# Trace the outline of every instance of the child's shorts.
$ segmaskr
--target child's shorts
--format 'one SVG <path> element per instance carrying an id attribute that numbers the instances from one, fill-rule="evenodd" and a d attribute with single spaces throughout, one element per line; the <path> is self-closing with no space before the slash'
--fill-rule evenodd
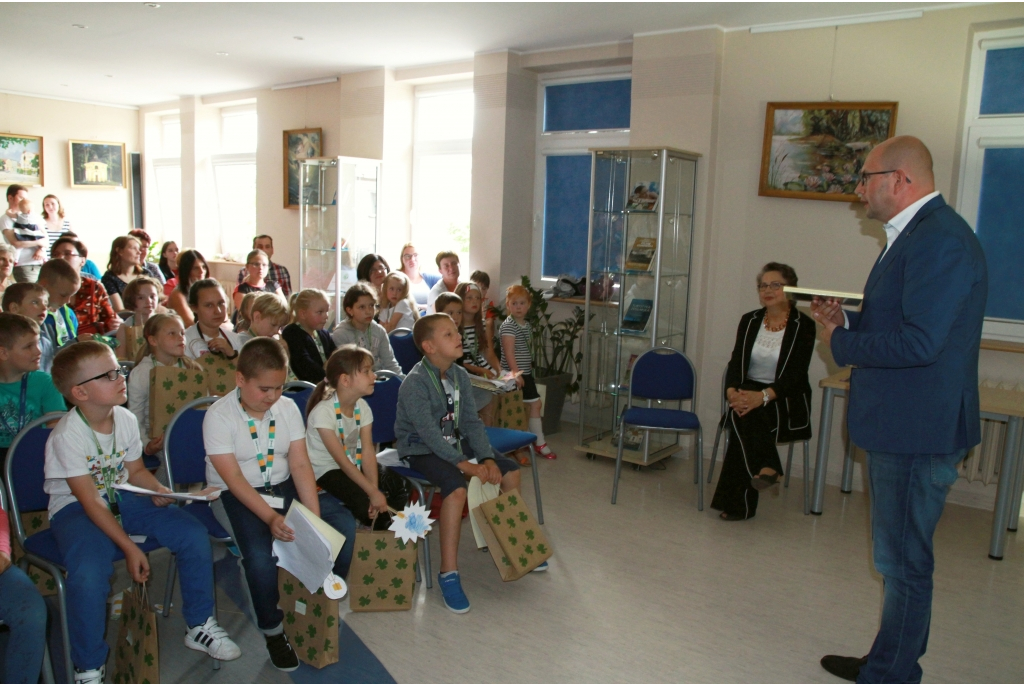
<path id="1" fill-rule="evenodd" d="M 532 402 L 540 400 L 540 396 L 536 386 L 536 383 L 532 374 L 524 373 L 522 377 L 524 384 L 522 388 L 523 402 Z"/>
<path id="2" fill-rule="evenodd" d="M 439 488 L 442 498 L 446 498 L 456 490 L 467 486 L 467 480 L 464 474 L 453 464 L 433 454 L 408 456 L 406 460 L 410 467 L 423 475 L 427 481 Z M 509 472 L 519 470 L 519 465 L 513 460 L 494 452 L 489 458 L 493 458 L 503 476 Z"/>

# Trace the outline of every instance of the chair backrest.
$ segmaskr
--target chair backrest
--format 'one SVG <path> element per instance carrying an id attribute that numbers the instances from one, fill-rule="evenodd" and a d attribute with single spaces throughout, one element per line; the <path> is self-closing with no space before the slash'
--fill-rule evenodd
<path id="1" fill-rule="evenodd" d="M 315 385 L 305 381 L 292 381 L 285 384 L 283 394 L 294 401 L 298 407 L 305 423 L 307 416 L 307 405 Z"/>
<path id="2" fill-rule="evenodd" d="M 202 397 L 185 404 L 174 415 L 168 425 L 164 435 L 164 454 L 169 483 L 174 490 L 174 484 L 205 482 L 206 478 L 205 447 L 203 437 L 203 422 L 206 415 L 206 408 L 221 398 L 215 397 Z"/>
<path id="3" fill-rule="evenodd" d="M 24 541 L 25 533 L 20 520 L 20 512 L 42 511 L 47 509 L 49 504 L 49 495 L 43 490 L 44 478 L 45 447 L 52 431 L 45 424 L 59 420 L 65 416 L 66 412 L 52 412 L 30 422 L 16 435 L 8 451 L 4 474 L 4 480 L 10 501 L 8 509 L 10 524 L 19 543 Z"/>
<path id="4" fill-rule="evenodd" d="M 630 379 L 630 398 L 636 397 L 654 400 L 668 400 L 672 401 L 693 399 L 696 382 L 696 374 L 693 365 L 685 355 L 677 350 L 667 347 L 654 347 L 642 353 L 634 363 Z"/>
<path id="5" fill-rule="evenodd" d="M 119 360 L 118 363 L 119 365 L 126 374 L 131 372 L 134 368 L 137 363 L 133 360 Z"/>
<path id="6" fill-rule="evenodd" d="M 396 358 L 404 374 L 408 374 L 411 370 L 422 358 L 422 354 L 416 346 L 413 337 L 412 331 L 407 328 L 397 328 L 389 334 L 389 340 Z"/>
<path id="7" fill-rule="evenodd" d="M 378 444 L 395 441 L 395 422 L 397 415 L 398 394 L 403 378 L 385 370 L 378 372 L 373 394 L 364 398 L 373 413 L 373 422 L 372 427 L 373 441 Z"/>

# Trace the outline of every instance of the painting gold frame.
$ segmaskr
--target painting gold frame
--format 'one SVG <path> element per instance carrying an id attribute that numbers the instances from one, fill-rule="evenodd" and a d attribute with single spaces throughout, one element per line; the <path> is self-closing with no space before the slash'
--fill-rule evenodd
<path id="1" fill-rule="evenodd" d="M 43 137 L 34 135 L 10 133 L 2 133 L 0 137 L 0 148 L 7 149 L 10 144 L 23 145 L 27 142 L 38 144 L 38 173 L 35 177 L 26 175 L 19 172 L 8 172 L 4 169 L 0 169 L 0 186 L 6 186 L 12 184 L 17 184 L 27 186 L 44 186 L 44 152 Z M 38 177 L 37 182 L 31 179 Z"/>
<path id="2" fill-rule="evenodd" d="M 283 206 L 287 209 L 297 209 L 299 205 L 299 163 L 301 159 L 321 157 L 323 148 L 322 128 L 306 128 L 300 129 L 283 131 Z M 307 154 L 300 156 L 294 154 L 294 148 L 301 143 L 307 148 Z"/>
<path id="3" fill-rule="evenodd" d="M 101 188 L 110 189 L 127 187 L 127 169 L 128 161 L 125 143 L 104 141 L 69 140 L 68 152 L 70 185 L 74 188 Z M 118 178 L 110 180 L 109 167 L 113 165 L 107 161 L 107 181 L 88 181 L 85 165 L 90 162 L 79 161 L 91 151 L 92 145 L 97 147 L 96 154 L 104 156 L 109 160 L 117 160 L 119 168 Z"/>
<path id="4" fill-rule="evenodd" d="M 898 102 L 768 102 L 766 110 L 758 195 L 762 196 L 846 202 L 860 201 L 854 191 L 864 158 L 874 146 L 895 135 L 898 107 Z"/>

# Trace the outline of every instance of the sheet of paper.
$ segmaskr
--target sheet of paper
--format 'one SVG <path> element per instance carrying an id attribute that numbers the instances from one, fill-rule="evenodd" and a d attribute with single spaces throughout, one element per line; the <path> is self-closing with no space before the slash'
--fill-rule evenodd
<path id="1" fill-rule="evenodd" d="M 405 466 L 405 465 L 400 458 L 396 449 L 392 448 L 388 448 L 380 451 L 376 456 L 378 464 L 386 466 Z"/>
<path id="2" fill-rule="evenodd" d="M 313 513 L 296 499 L 292 503 L 289 513 L 286 517 L 286 524 L 293 511 L 301 513 L 313 526 L 322 536 L 330 546 L 332 563 L 337 557 L 345 543 L 346 537 Z"/>
<path id="3" fill-rule="evenodd" d="M 216 487 L 211 486 L 195 494 L 189 493 L 172 493 L 158 492 L 138 487 L 128 483 L 115 485 L 116 489 L 121 490 L 139 495 L 157 496 L 184 501 L 213 501 L 219 498 L 222 490 Z"/>
<path id="4" fill-rule="evenodd" d="M 273 544 L 273 552 L 278 558 L 277 564 L 291 573 L 302 582 L 304 586 L 312 592 L 320 588 L 331 573 L 333 566 L 333 562 L 330 556 L 330 545 L 303 514 L 297 513 L 293 505 L 286 517 L 286 523 L 294 532 L 294 540 L 290 542 L 275 540 Z"/>

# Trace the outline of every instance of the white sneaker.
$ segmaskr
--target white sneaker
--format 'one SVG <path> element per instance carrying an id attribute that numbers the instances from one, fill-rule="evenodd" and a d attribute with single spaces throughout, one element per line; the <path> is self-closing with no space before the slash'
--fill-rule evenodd
<path id="1" fill-rule="evenodd" d="M 230 638 L 227 633 L 214 618 L 210 617 L 203 625 L 192 627 L 186 635 L 184 642 L 186 647 L 198 651 L 202 651 L 214 658 L 221 661 L 227 661 L 239 658 L 241 654 L 241 650 Z"/>
<path id="2" fill-rule="evenodd" d="M 99 684 L 103 683 L 105 672 L 105 666 L 102 666 L 98 669 L 94 669 L 86 671 L 80 671 L 76 669 L 74 675 L 76 685 L 81 684 Z"/>

